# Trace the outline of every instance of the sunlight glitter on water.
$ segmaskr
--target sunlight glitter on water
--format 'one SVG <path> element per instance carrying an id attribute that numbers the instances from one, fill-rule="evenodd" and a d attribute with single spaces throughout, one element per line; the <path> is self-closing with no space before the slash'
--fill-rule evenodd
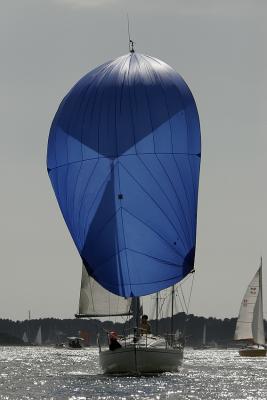
<path id="1" fill-rule="evenodd" d="M 71 350 L 40 347 L 1 347 L 0 352 L 0 400 L 35 400 L 40 399 L 63 400 L 142 400 L 219 400 L 223 399 L 236 400 L 267 400 L 267 374 L 266 370 L 267 358 L 247 359 L 239 357 L 237 351 L 231 350 L 194 350 L 186 349 L 184 363 L 177 373 L 168 373 L 156 376 L 146 377 L 112 377 L 103 375 L 98 364 L 98 349 L 92 348 L 85 350 Z"/>

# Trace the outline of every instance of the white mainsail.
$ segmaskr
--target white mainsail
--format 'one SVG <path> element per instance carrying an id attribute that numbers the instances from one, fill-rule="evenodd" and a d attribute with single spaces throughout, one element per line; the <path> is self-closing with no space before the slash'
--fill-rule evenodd
<path id="1" fill-rule="evenodd" d="M 254 343 L 261 345 L 265 345 L 265 339 L 263 317 L 262 289 L 262 260 L 260 267 L 253 278 L 248 287 L 243 298 L 240 309 L 235 332 L 234 340 L 253 340 Z"/>
<path id="2" fill-rule="evenodd" d="M 37 332 L 37 333 L 34 343 L 36 345 L 42 345 L 42 337 L 41 326 L 40 326 Z"/>
<path id="3" fill-rule="evenodd" d="M 106 316 L 113 316 L 130 315 L 131 302 L 131 298 L 124 298 L 120 296 L 115 295 L 105 289 L 100 285 L 94 279 L 88 275 L 87 270 L 83 264 L 82 272 L 81 287 L 80 291 L 79 312 L 78 316 L 99 316 L 97 317 Z"/>

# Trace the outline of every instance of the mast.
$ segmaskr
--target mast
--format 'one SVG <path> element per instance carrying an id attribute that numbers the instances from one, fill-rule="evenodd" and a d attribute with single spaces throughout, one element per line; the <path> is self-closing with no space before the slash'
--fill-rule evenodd
<path id="1" fill-rule="evenodd" d="M 172 287 L 171 307 L 171 333 L 170 331 L 171 335 L 171 343 L 173 339 L 172 337 L 174 329 L 173 330 L 174 320 L 173 316 L 174 312 L 174 284 Z"/>
<path id="2" fill-rule="evenodd" d="M 140 318 L 140 298 L 138 297 L 133 297 L 132 303 L 133 309 L 133 314 L 134 328 L 138 329 L 137 330 L 137 334 L 139 332 Z"/>
<path id="3" fill-rule="evenodd" d="M 134 47 L 134 43 L 132 39 L 131 41 L 130 26 L 130 25 L 128 13 L 127 13 L 128 29 L 128 35 L 129 51 L 130 53 L 134 53 L 135 52 Z"/>
<path id="4" fill-rule="evenodd" d="M 263 318 L 263 304 L 262 283 L 262 256 L 261 258 L 259 270 L 259 290 L 258 299 L 255 305 L 253 316 L 252 326 L 253 338 L 255 344 L 261 345 L 265 345 L 264 321 Z"/>
<path id="5" fill-rule="evenodd" d="M 158 316 L 159 312 L 159 292 L 157 292 L 156 295 L 156 330 L 155 328 L 156 332 L 155 332 L 157 336 L 158 334 L 158 324 L 159 314 Z"/>

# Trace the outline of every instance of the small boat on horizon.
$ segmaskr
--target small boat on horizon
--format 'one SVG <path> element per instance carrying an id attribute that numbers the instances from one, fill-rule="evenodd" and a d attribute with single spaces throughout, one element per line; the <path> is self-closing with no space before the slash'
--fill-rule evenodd
<path id="1" fill-rule="evenodd" d="M 23 343 L 25 344 L 29 344 L 29 341 L 28 336 L 26 330 L 23 334 L 22 339 Z"/>
<path id="2" fill-rule="evenodd" d="M 242 300 L 236 326 L 234 339 L 240 341 L 246 342 L 248 344 L 243 348 L 239 349 L 240 356 L 245 357 L 262 357 L 266 356 L 266 350 L 264 326 L 263 313 L 262 286 L 262 256 L 259 268 L 249 285 Z"/>
<path id="3" fill-rule="evenodd" d="M 72 349 L 79 350 L 84 348 L 82 344 L 82 343 L 84 339 L 80 337 L 76 337 L 75 336 L 71 337 L 67 337 L 68 341 L 67 344 L 63 344 L 62 348 L 63 347 L 68 349 Z"/>
<path id="4" fill-rule="evenodd" d="M 210 346 L 207 345 L 206 340 L 206 322 L 204 322 L 203 327 L 202 339 L 202 343 L 200 343 L 200 344 L 193 347 L 194 350 L 204 350 L 209 348 Z"/>
<path id="5" fill-rule="evenodd" d="M 42 331 L 41 326 L 39 326 L 35 339 L 33 343 L 36 346 L 41 346 L 43 344 L 42 335 Z"/>

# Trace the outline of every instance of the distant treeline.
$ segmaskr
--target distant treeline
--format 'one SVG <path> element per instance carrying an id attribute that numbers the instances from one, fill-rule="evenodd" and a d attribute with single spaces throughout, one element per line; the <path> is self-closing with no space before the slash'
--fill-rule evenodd
<path id="1" fill-rule="evenodd" d="M 6 319 L 0 319 L 0 344 L 23 344 L 22 337 L 26 333 L 30 343 L 33 343 L 40 326 L 42 330 L 42 338 L 44 344 L 54 344 L 64 342 L 68 336 L 78 336 L 81 331 L 88 332 L 91 345 L 96 345 L 97 341 L 97 335 L 99 335 L 101 341 L 105 340 L 106 332 L 113 330 L 121 334 L 127 334 L 133 325 L 132 320 L 125 324 L 108 321 L 102 322 L 96 319 L 64 319 L 46 318 L 44 319 L 36 319 L 21 321 L 13 321 Z M 229 345 L 233 340 L 236 322 L 236 318 L 224 319 L 198 317 L 191 314 L 187 315 L 184 313 L 179 313 L 174 316 L 174 331 L 178 330 L 186 335 L 186 344 L 195 346 L 202 343 L 203 332 L 203 328 L 206 323 L 206 342 L 211 344 L 215 342 L 219 345 Z M 162 335 L 170 332 L 171 322 L 170 318 L 160 319 L 157 324 L 155 320 L 150 321 L 152 333 Z M 265 320 L 265 332 L 267 327 Z"/>

